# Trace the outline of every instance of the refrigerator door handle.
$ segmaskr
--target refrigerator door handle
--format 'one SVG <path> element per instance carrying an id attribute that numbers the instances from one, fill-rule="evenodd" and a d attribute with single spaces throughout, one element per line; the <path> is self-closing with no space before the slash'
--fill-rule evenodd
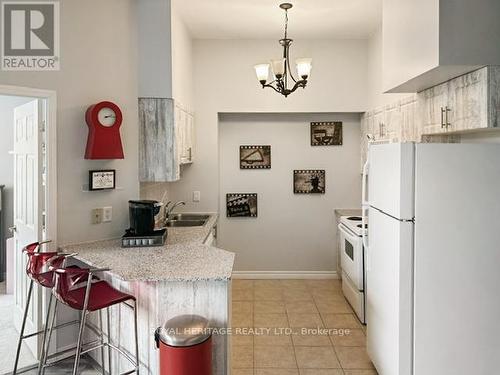
<path id="1" fill-rule="evenodd" d="M 369 161 L 367 160 L 363 166 L 362 185 L 362 239 L 363 245 L 367 250 L 368 246 L 368 237 L 367 239 L 368 232 L 365 228 L 367 211 L 369 207 L 369 204 L 366 199 L 367 197 L 367 182 L 369 167 Z"/>

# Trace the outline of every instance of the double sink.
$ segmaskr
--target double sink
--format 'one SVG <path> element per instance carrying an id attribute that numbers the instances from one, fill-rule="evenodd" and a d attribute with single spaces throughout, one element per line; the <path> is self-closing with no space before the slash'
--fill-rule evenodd
<path id="1" fill-rule="evenodd" d="M 168 220 L 165 227 L 193 227 L 204 226 L 210 218 L 210 215 L 204 214 L 178 213 L 180 214 L 173 214 L 169 215 Z"/>

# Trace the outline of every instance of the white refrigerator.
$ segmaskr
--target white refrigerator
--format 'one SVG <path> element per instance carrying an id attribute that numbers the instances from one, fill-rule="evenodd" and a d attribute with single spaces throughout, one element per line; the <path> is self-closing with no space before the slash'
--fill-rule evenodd
<path id="1" fill-rule="evenodd" d="M 364 176 L 364 213 L 368 218 L 369 227 L 364 242 L 367 250 L 367 351 L 380 375 L 488 375 L 500 372 L 500 240 L 500 144 L 423 144 L 404 143 L 371 146 Z"/>

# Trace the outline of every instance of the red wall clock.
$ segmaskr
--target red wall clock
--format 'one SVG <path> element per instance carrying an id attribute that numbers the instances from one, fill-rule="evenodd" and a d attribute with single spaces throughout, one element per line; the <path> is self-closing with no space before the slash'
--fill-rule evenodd
<path id="1" fill-rule="evenodd" d="M 120 134 L 120 128 L 123 118 L 120 108 L 114 103 L 108 101 L 104 101 L 93 105 L 87 109 L 85 117 L 89 130 L 85 156 L 85 159 L 123 159 L 124 155 L 122 145 Z"/>

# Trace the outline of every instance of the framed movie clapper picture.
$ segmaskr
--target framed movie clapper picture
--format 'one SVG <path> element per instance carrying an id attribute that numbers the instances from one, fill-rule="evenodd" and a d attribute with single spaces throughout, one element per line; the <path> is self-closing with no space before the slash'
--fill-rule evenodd
<path id="1" fill-rule="evenodd" d="M 271 169 L 271 145 L 241 145 L 240 148 L 240 169 Z"/>
<path id="2" fill-rule="evenodd" d="M 116 170 L 90 170 L 89 173 L 89 191 L 104 190 L 110 190 L 115 189 L 116 179 Z"/>
<path id="3" fill-rule="evenodd" d="M 294 182 L 293 180 L 295 194 L 324 194 L 326 186 L 325 175 L 325 170 L 293 170 L 294 178 Z"/>
<path id="4" fill-rule="evenodd" d="M 311 146 L 321 146 L 338 145 L 342 145 L 343 137 L 342 122 L 311 122 L 310 126 L 311 132 Z"/>
<path id="5" fill-rule="evenodd" d="M 226 209 L 227 217 L 257 217 L 257 193 L 227 193 L 226 196 Z"/>

